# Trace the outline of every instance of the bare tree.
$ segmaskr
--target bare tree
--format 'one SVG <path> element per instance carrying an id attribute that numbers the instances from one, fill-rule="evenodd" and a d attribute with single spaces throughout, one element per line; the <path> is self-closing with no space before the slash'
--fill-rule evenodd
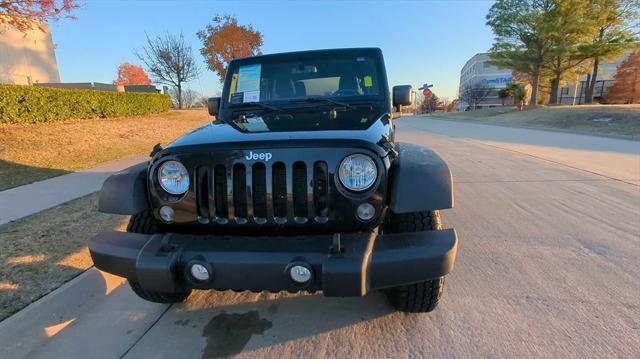
<path id="1" fill-rule="evenodd" d="M 440 103 L 439 101 L 438 107 L 441 107 L 443 112 L 448 112 L 447 110 L 451 102 L 451 99 L 447 97 L 444 97 L 440 98 Z"/>
<path id="2" fill-rule="evenodd" d="M 191 108 L 195 106 L 197 100 L 201 95 L 197 92 L 191 89 L 186 89 L 183 94 L 184 102 L 186 108 Z"/>
<path id="3" fill-rule="evenodd" d="M 199 107 L 199 101 L 202 96 L 200 93 L 190 88 L 182 89 L 181 100 L 182 98 L 182 108 L 190 108 Z M 179 99 L 180 99 L 177 88 L 173 87 L 170 91 L 170 95 L 175 108 L 179 106 Z"/>
<path id="4" fill-rule="evenodd" d="M 465 102 L 475 110 L 478 104 L 485 100 L 491 93 L 494 89 L 478 83 L 478 84 L 469 85 L 462 89 L 459 95 L 459 99 L 464 102 Z"/>
<path id="5" fill-rule="evenodd" d="M 193 107 L 206 108 L 208 107 L 208 97 L 204 96 L 202 96 L 196 101 L 196 105 Z"/>
<path id="6" fill-rule="evenodd" d="M 142 51 L 136 53 L 137 57 L 146 65 L 148 72 L 154 77 L 155 82 L 172 86 L 177 90 L 178 108 L 183 109 L 183 98 L 182 89 L 183 83 L 197 78 L 198 74 L 198 68 L 192 54 L 192 48 L 185 43 L 182 33 L 179 36 L 167 34 L 163 37 L 159 37 L 151 38 L 147 35 L 147 45 L 142 47 Z"/>
<path id="7" fill-rule="evenodd" d="M 447 106 L 445 110 L 445 112 L 456 112 L 458 111 L 459 103 L 459 99 L 457 98 L 455 99 L 453 99 Z"/>

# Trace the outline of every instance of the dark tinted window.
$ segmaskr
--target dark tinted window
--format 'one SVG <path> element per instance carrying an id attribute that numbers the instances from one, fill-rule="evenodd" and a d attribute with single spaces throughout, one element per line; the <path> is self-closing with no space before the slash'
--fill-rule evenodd
<path id="1" fill-rule="evenodd" d="M 294 99 L 303 99 L 307 97 L 320 97 L 340 99 L 346 99 L 370 96 L 376 96 L 381 94 L 381 86 L 376 58 L 370 55 L 339 55 L 329 58 L 290 60 L 281 61 L 277 60 L 267 60 L 262 63 L 240 64 L 232 69 L 229 91 L 228 101 L 232 104 L 254 102 L 284 101 Z"/>

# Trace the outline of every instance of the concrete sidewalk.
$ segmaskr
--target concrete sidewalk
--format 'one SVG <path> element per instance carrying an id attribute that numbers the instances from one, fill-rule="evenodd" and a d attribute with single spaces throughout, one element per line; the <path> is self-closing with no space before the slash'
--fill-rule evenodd
<path id="1" fill-rule="evenodd" d="M 75 358 L 86 357 L 91 353 L 91 358 L 119 358 L 133 346 L 167 309 L 168 305 L 147 302 L 138 298 L 127 286 L 124 279 L 91 268 L 79 276 L 0 323 L 0 358 Z"/>
<path id="2" fill-rule="evenodd" d="M 147 160 L 147 154 L 126 159 L 111 162 L 86 170 L 65 175 L 17 187 L 0 192 L 0 225 L 7 223 L 89 194 L 98 191 L 107 177 L 114 173 L 131 166 Z"/>

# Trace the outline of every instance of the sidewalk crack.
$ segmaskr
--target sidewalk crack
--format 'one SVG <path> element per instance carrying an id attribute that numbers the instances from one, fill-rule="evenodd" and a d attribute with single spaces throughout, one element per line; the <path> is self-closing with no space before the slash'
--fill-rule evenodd
<path id="1" fill-rule="evenodd" d="M 151 324 L 134 342 L 119 358 L 121 359 L 127 356 L 130 351 L 143 339 L 146 335 L 160 320 L 168 311 L 173 305 L 174 304 L 169 304 L 165 309 Z"/>

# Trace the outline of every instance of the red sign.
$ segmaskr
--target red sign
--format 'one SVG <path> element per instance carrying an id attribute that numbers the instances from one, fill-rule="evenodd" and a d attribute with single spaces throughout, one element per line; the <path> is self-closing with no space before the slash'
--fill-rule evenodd
<path id="1" fill-rule="evenodd" d="M 427 88 L 428 89 L 424 89 L 423 91 L 423 95 L 426 97 L 430 97 L 432 95 L 432 91 L 431 90 Z"/>

